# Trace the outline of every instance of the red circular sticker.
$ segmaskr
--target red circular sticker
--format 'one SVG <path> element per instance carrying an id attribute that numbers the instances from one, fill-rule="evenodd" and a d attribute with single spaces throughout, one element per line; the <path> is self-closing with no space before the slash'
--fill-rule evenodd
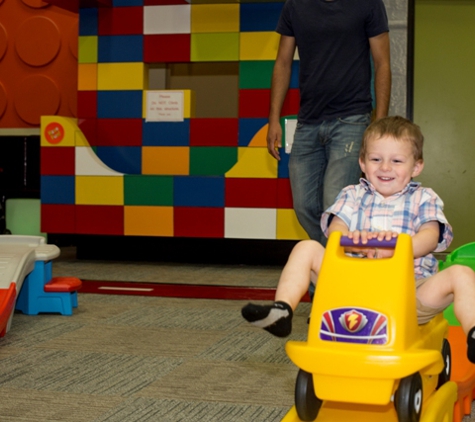
<path id="1" fill-rule="evenodd" d="M 48 124 L 45 129 L 45 137 L 47 141 L 51 144 L 58 144 L 63 140 L 64 136 L 64 129 L 62 125 L 56 122 L 51 122 L 53 123 Z"/>

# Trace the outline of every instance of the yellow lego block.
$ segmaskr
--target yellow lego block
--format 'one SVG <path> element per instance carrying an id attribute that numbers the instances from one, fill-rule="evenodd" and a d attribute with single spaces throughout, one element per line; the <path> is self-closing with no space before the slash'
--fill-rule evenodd
<path id="1" fill-rule="evenodd" d="M 189 167 L 190 163 L 189 154 L 189 147 L 143 147 L 142 152 L 142 174 L 169 175 L 189 175 Z"/>
<path id="2" fill-rule="evenodd" d="M 40 145 L 46 147 L 61 147 L 65 146 L 69 147 L 75 145 L 75 132 L 77 128 L 77 119 L 73 118 L 54 116 L 41 116 L 41 138 Z"/>
<path id="3" fill-rule="evenodd" d="M 275 32 L 240 32 L 240 45 L 239 60 L 274 60 L 276 59 L 280 36 Z"/>
<path id="4" fill-rule="evenodd" d="M 191 33 L 198 33 L 239 32 L 240 28 L 240 6 L 237 4 L 191 4 Z"/>
<path id="5" fill-rule="evenodd" d="M 97 88 L 99 90 L 142 90 L 146 87 L 145 82 L 145 67 L 144 63 L 137 63 L 98 63 Z"/>
<path id="6" fill-rule="evenodd" d="M 226 173 L 226 177 L 241 178 L 277 178 L 277 161 L 268 153 L 267 148 L 250 148 L 244 147 L 242 148 L 238 148 L 238 162 Z"/>
<path id="7" fill-rule="evenodd" d="M 191 62 L 224 61 L 239 61 L 239 33 L 195 33 L 191 35 Z"/>
<path id="8" fill-rule="evenodd" d="M 188 118 L 195 117 L 196 99 L 195 92 L 191 90 L 179 90 L 183 92 L 184 102 L 184 113 L 183 117 Z M 142 111 L 142 117 L 145 119 L 147 116 L 147 94 L 146 96 L 147 91 L 144 91 L 142 98 L 143 98 Z M 170 92 L 176 91 L 178 90 L 170 90 Z"/>
<path id="9" fill-rule="evenodd" d="M 77 205 L 124 205 L 124 181 L 123 176 L 76 176 L 75 181 L 75 187 L 76 191 L 75 196 L 75 201 Z"/>
<path id="10" fill-rule="evenodd" d="M 78 43 L 78 63 L 98 63 L 98 36 L 79 36 Z"/>
<path id="11" fill-rule="evenodd" d="M 267 149 L 267 138 L 266 140 L 268 128 L 268 124 L 265 124 L 253 137 L 251 141 L 248 146 L 251 147 L 266 147 Z"/>
<path id="12" fill-rule="evenodd" d="M 294 210 L 292 209 L 277 209 L 277 239 L 296 240 L 305 239 L 309 239 L 308 235 L 299 223 Z"/>
<path id="13" fill-rule="evenodd" d="M 146 206 L 124 206 L 124 234 L 132 236 L 174 236 L 173 225 L 174 221 L 173 216 L 174 212 L 172 207 Z"/>
<path id="14" fill-rule="evenodd" d="M 97 90 L 97 64 L 85 64 L 87 63 L 81 64 L 81 62 L 78 66 L 78 91 L 90 91 Z"/>

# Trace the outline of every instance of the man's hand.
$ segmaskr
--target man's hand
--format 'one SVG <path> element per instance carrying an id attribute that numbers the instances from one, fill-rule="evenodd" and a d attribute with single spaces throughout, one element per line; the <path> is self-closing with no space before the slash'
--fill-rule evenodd
<path id="1" fill-rule="evenodd" d="M 268 130 L 267 135 L 267 147 L 268 151 L 276 160 L 280 160 L 280 154 L 278 148 L 282 147 L 281 146 L 282 138 L 282 129 L 280 123 L 273 123 L 269 122 Z"/>

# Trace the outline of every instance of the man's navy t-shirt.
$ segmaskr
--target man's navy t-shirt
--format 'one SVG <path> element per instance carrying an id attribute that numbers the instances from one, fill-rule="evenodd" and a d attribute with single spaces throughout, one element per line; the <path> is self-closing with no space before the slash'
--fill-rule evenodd
<path id="1" fill-rule="evenodd" d="M 276 31 L 282 35 L 295 37 L 300 59 L 299 85 L 301 98 L 299 116 L 299 123 L 316 123 L 329 119 L 367 113 L 372 110 L 371 85 L 371 68 L 369 42 L 367 39 L 389 31 L 386 11 L 382 0 L 286 0 Z"/>

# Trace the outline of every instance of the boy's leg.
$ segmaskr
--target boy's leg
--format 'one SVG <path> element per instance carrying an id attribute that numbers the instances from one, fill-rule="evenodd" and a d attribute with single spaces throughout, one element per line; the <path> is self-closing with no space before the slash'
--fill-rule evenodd
<path id="1" fill-rule="evenodd" d="M 319 272 L 324 252 L 323 246 L 312 240 L 306 240 L 300 242 L 295 246 L 290 255 L 287 263 L 282 272 L 278 285 L 275 297 L 275 302 L 271 305 L 264 305 L 248 304 L 242 310 L 243 317 L 254 325 L 263 328 L 275 335 L 283 338 L 291 333 L 291 324 L 293 313 L 298 304 L 307 291 L 310 279 L 315 280 Z"/>
<path id="2" fill-rule="evenodd" d="M 453 265 L 431 277 L 417 290 L 417 296 L 422 305 L 434 308 L 445 307 L 449 305 L 453 302 L 455 315 L 461 324 L 464 331 L 467 335 L 467 344 L 468 346 L 467 355 L 470 361 L 475 363 L 475 309 L 474 305 L 475 301 L 475 272 L 467 266 Z"/>

